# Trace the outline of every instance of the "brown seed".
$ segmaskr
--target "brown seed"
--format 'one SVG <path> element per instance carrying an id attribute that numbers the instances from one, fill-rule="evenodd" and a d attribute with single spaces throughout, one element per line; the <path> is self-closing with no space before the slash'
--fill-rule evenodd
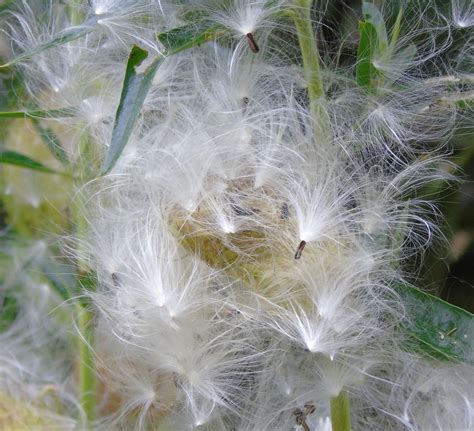
<path id="1" fill-rule="evenodd" d="M 301 241 L 298 247 L 294 256 L 294 257 L 296 260 L 300 259 L 303 251 L 306 245 L 306 241 L 302 240 L 304 241 Z"/>
<path id="2" fill-rule="evenodd" d="M 254 38 L 252 32 L 251 34 L 250 32 L 246 34 L 248 41 L 248 42 L 250 49 L 253 53 L 257 53 L 259 52 L 259 48 Z"/>
<path id="3" fill-rule="evenodd" d="M 316 408 L 316 406 L 312 404 L 305 404 L 305 412 L 304 412 L 306 416 L 311 414 L 315 412 Z"/>
<path id="4" fill-rule="evenodd" d="M 310 429 L 306 422 L 306 414 L 300 409 L 298 408 L 293 411 L 293 414 L 295 417 L 296 424 L 302 427 L 303 431 L 310 431 Z"/>
<path id="5" fill-rule="evenodd" d="M 301 425 L 305 420 L 305 416 L 302 410 L 298 408 L 293 411 L 293 415 L 295 416 L 296 423 L 297 425 Z"/>

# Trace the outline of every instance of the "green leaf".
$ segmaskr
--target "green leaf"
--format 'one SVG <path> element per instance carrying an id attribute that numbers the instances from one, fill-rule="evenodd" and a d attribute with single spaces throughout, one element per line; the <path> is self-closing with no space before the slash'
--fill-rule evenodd
<path id="1" fill-rule="evenodd" d="M 22 154 L 12 151 L 4 150 L 6 151 L 0 151 L 0 163 L 9 164 L 25 168 L 42 172 L 63 175 L 68 175 L 68 174 L 57 171 L 47 167 L 36 161 Z"/>
<path id="2" fill-rule="evenodd" d="M 226 30 L 222 27 L 209 21 L 202 21 L 196 23 L 176 28 L 166 32 L 158 34 L 157 38 L 164 46 L 166 50 L 166 55 L 172 55 L 182 51 L 202 44 L 214 40 L 218 37 L 226 34 Z"/>
<path id="3" fill-rule="evenodd" d="M 402 323 L 402 328 L 413 337 L 416 343 L 416 350 L 420 350 L 436 358 L 465 362 L 474 363 L 474 315 L 467 311 L 446 302 L 436 297 L 407 284 L 397 284 L 396 289 L 404 301 L 408 316 L 407 320 Z"/>
<path id="4" fill-rule="evenodd" d="M 115 122 L 112 134 L 111 144 L 107 153 L 101 170 L 103 175 L 108 173 L 115 164 L 127 143 L 149 90 L 156 72 L 163 61 L 165 57 L 161 56 L 157 57 L 142 71 L 137 70 L 148 56 L 148 52 L 137 46 L 133 46 L 128 59 L 122 91 L 118 108 L 116 113 Z"/>
<path id="5" fill-rule="evenodd" d="M 9 296 L 4 296 L 2 301 L 2 305 L 0 307 L 0 333 L 8 329 L 13 322 L 14 322 L 17 317 L 18 313 L 18 304 L 16 298 Z"/>
<path id="6" fill-rule="evenodd" d="M 61 109 L 43 110 L 13 111 L 6 111 L 0 112 L 0 119 L 7 119 L 30 118 L 38 133 L 56 159 L 65 164 L 69 163 L 68 157 L 52 129 L 43 127 L 37 119 L 58 118 L 63 118 L 75 116 L 75 110 L 72 108 L 59 108 Z"/>
<path id="7" fill-rule="evenodd" d="M 65 151 L 56 135 L 52 129 L 47 127 L 43 127 L 39 121 L 35 118 L 32 119 L 33 124 L 39 135 L 54 157 L 62 163 L 68 165 L 69 161 L 68 157 Z"/>
<path id="8" fill-rule="evenodd" d="M 363 2 L 362 11 L 363 17 L 365 22 L 372 24 L 376 31 L 377 37 L 377 43 L 376 47 L 377 51 L 377 54 L 383 55 L 388 46 L 388 40 L 386 28 L 382 15 L 376 5 L 372 3 Z"/>
<path id="9" fill-rule="evenodd" d="M 412 60 L 416 54 L 416 49 L 415 45 L 411 44 L 402 49 L 395 51 L 395 46 L 399 36 L 403 15 L 403 7 L 400 8 L 391 32 L 391 38 L 389 44 L 385 22 L 381 13 L 375 4 L 363 2 L 363 13 L 364 21 L 359 25 L 360 41 L 357 56 L 357 67 L 356 72 L 358 85 L 370 92 L 375 92 L 378 86 L 383 82 L 387 83 L 387 79 L 394 80 L 404 72 L 410 65 Z"/>
<path id="10" fill-rule="evenodd" d="M 382 72 L 378 71 L 374 64 L 374 59 L 385 57 L 389 50 L 388 39 L 386 28 L 382 15 L 376 5 L 372 3 L 363 2 L 362 11 L 364 21 L 359 23 L 359 28 L 360 40 L 357 55 L 357 59 L 356 78 L 358 85 L 364 88 L 369 92 L 374 92 L 381 82 L 383 78 Z"/>
<path id="11" fill-rule="evenodd" d="M 64 109 L 41 110 L 19 111 L 0 111 L 0 119 L 30 118 L 62 118 L 71 117 L 75 115 L 75 110 L 71 108 L 62 108 Z"/>
<path id="12" fill-rule="evenodd" d="M 364 88 L 370 92 L 374 91 L 378 84 L 379 75 L 373 63 L 374 56 L 377 43 L 377 30 L 371 22 L 363 22 L 359 23 L 360 40 L 357 55 L 356 77 L 357 83 L 360 87 Z"/>
<path id="13" fill-rule="evenodd" d="M 390 43 L 390 48 L 392 51 L 398 39 L 401 28 L 401 24 L 403 15 L 403 8 L 401 5 L 396 20 L 392 29 L 392 33 Z"/>
<path id="14" fill-rule="evenodd" d="M 79 26 L 68 29 L 62 32 L 51 40 L 47 42 L 41 44 L 31 50 L 19 55 L 8 62 L 0 66 L 0 68 L 8 67 L 16 64 L 48 49 L 65 44 L 83 37 L 93 31 L 94 27 L 90 26 Z"/>

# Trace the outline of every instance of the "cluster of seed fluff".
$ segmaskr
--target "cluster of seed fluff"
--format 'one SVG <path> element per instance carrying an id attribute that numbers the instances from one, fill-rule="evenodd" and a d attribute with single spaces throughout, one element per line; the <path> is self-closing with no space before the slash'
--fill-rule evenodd
<path id="1" fill-rule="evenodd" d="M 47 278 L 40 275 L 44 270 L 55 271 L 59 269 L 48 257 L 49 251 L 47 244 L 43 241 L 30 242 L 20 244 L 4 237 L 0 249 L 0 261 L 2 265 L 0 289 L 0 304 L 2 304 L 2 317 L 0 325 L 0 429 L 8 430 L 13 429 L 49 429 L 74 430 L 77 422 L 68 416 L 79 412 L 70 375 L 73 364 L 73 330 L 69 316 L 70 310 L 50 287 Z"/>
<path id="2" fill-rule="evenodd" d="M 403 16 L 403 28 L 390 58 L 376 58 L 375 65 L 386 77 L 377 94 L 356 85 L 354 57 L 346 53 L 357 49 L 357 10 L 347 10 L 348 22 L 343 46 L 335 47 L 323 40 L 332 23 L 325 21 L 326 2 L 315 2 L 314 33 L 319 41 L 326 100 L 320 102 L 318 119 L 310 112 L 306 82 L 293 23 L 282 11 L 301 7 L 302 1 L 234 0 L 223 1 L 93 0 L 86 6 L 49 0 L 49 15 L 42 21 L 34 9 L 45 4 L 26 0 L 12 21 L 14 49 L 18 54 L 64 31 L 93 28 L 87 36 L 42 52 L 21 63 L 31 92 L 42 107 L 76 106 L 78 116 L 61 120 L 69 130 L 69 151 L 76 159 L 85 136 L 104 154 L 109 146 L 127 58 L 133 43 L 158 56 L 165 52 L 155 35 L 185 24 L 189 10 L 226 28 L 232 37 L 198 46 L 166 58 L 157 73 L 131 137 L 112 173 L 89 184 L 90 264 L 97 271 L 98 289 L 92 296 L 97 312 L 97 359 L 104 384 L 98 426 L 105 429 L 214 430 L 330 430 L 330 400 L 345 391 L 351 400 L 353 426 L 358 429 L 462 430 L 473 427 L 472 386 L 461 379 L 462 369 L 440 366 L 401 351 L 402 334 L 395 328 L 406 315 L 402 302 L 392 286 L 406 277 L 402 267 L 430 244 L 436 232 L 433 206 L 423 200 L 422 186 L 443 176 L 437 154 L 454 130 L 458 73 L 469 76 L 472 35 L 449 63 L 445 56 L 455 34 L 472 25 L 472 11 L 456 0 L 446 13 L 425 2 L 412 2 L 417 14 Z M 400 2 L 390 1 L 386 7 L 396 9 Z M 74 23 L 68 10 L 77 7 Z"/>

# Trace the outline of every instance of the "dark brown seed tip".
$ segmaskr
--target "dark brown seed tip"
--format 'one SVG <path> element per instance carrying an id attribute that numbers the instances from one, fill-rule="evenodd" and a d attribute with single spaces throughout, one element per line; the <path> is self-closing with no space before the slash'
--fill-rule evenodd
<path id="1" fill-rule="evenodd" d="M 253 53 L 257 53 L 259 52 L 259 48 L 254 38 L 252 32 L 251 34 L 250 32 L 246 34 L 248 41 L 248 42 L 250 49 Z"/>
<path id="2" fill-rule="evenodd" d="M 301 256 L 306 244 L 306 241 L 302 240 L 304 241 L 301 241 L 296 251 L 294 258 L 297 260 L 301 258 Z"/>
<path id="3" fill-rule="evenodd" d="M 311 404 L 305 404 L 305 415 L 309 415 L 314 413 L 317 407 Z"/>

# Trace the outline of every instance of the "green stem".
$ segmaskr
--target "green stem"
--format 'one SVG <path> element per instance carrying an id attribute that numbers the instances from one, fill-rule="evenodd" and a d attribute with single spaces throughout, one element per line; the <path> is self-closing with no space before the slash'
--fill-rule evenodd
<path id="1" fill-rule="evenodd" d="M 303 65 L 308 86 L 308 91 L 312 116 L 315 121 L 317 129 L 323 133 L 327 130 L 328 122 L 326 112 L 324 108 L 325 96 L 324 87 L 321 72 L 320 61 L 315 36 L 313 30 L 311 16 L 312 0 L 296 0 L 296 7 L 293 14 L 303 61 Z"/>
<path id="2" fill-rule="evenodd" d="M 93 320 L 93 313 L 80 304 L 77 304 L 76 308 L 78 327 L 82 337 L 78 337 L 79 363 L 79 384 L 80 404 L 83 410 L 84 416 L 84 428 L 89 430 L 96 417 L 96 376 L 94 356 L 91 348 L 93 341 L 93 331 L 91 327 Z"/>
<path id="3" fill-rule="evenodd" d="M 351 431 L 350 404 L 348 395 L 346 391 L 341 391 L 338 396 L 331 398 L 330 403 L 331 415 L 332 431 Z"/>
<path id="4" fill-rule="evenodd" d="M 83 429 L 92 430 L 96 415 L 97 379 L 94 352 L 94 313 L 84 301 L 78 300 L 76 304 L 76 316 L 80 335 L 78 339 L 79 362 L 78 367 L 79 373 L 79 391 L 80 403 L 83 413 Z M 77 252 L 77 278 L 80 289 L 92 290 L 95 280 L 91 275 L 89 266 L 83 257 L 85 253 L 82 248 L 88 227 L 85 215 L 85 209 L 81 201 L 77 199 L 73 207 L 73 219 L 76 235 L 79 240 Z M 76 164 L 74 171 L 78 173 L 76 177 L 76 188 L 79 188 L 92 177 L 93 165 L 93 154 L 91 145 L 87 136 L 83 135 L 79 141 L 80 157 Z"/>

